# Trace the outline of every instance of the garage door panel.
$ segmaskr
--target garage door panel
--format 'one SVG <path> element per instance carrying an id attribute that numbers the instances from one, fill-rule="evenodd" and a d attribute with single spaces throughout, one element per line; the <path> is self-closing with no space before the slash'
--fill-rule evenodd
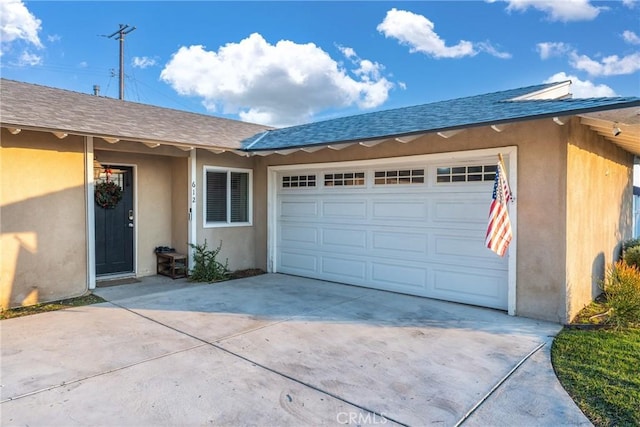
<path id="1" fill-rule="evenodd" d="M 367 201 L 355 201 L 347 202 L 343 200 L 329 201 L 322 201 L 322 217 L 326 219 L 335 218 L 366 219 L 367 215 Z"/>
<path id="2" fill-rule="evenodd" d="M 478 274 L 477 270 L 470 271 L 460 270 L 449 270 L 434 268 L 434 280 L 433 295 L 442 299 L 502 309 L 506 306 L 506 278 L 502 271 L 493 272 L 485 270 L 485 274 Z"/>
<path id="3" fill-rule="evenodd" d="M 481 224 L 486 225 L 488 217 L 489 208 L 488 199 L 482 199 L 470 200 L 468 194 L 464 194 L 460 197 L 464 197 L 466 200 L 457 201 L 437 199 L 433 199 L 433 221 L 438 224 L 451 223 L 464 226 L 470 226 L 476 224 Z"/>
<path id="4" fill-rule="evenodd" d="M 362 250 L 366 249 L 367 243 L 367 232 L 364 230 L 357 230 L 342 228 L 331 228 L 325 227 L 322 231 L 322 245 L 331 245 L 341 247 L 357 248 Z"/>
<path id="5" fill-rule="evenodd" d="M 297 201 L 287 200 L 281 202 L 280 207 L 280 215 L 283 217 L 291 217 L 308 218 L 311 216 L 317 216 L 318 212 L 318 202 L 313 200 L 309 201 Z"/>
<path id="6" fill-rule="evenodd" d="M 423 266 L 402 265 L 398 263 L 392 263 L 378 261 L 371 263 L 371 283 L 376 287 L 384 289 L 395 290 L 412 293 L 416 293 L 424 296 L 427 282 L 427 269 Z"/>
<path id="7" fill-rule="evenodd" d="M 404 220 L 408 219 L 413 220 L 419 220 L 423 221 L 427 219 L 427 204 L 424 202 L 415 202 L 398 200 L 394 201 L 390 200 L 386 201 L 374 201 L 372 203 L 372 218 L 375 220 L 391 221 L 398 220 Z"/>
<path id="8" fill-rule="evenodd" d="M 280 228 L 280 232 L 279 235 L 281 240 L 280 243 L 283 244 L 293 243 L 293 242 L 317 245 L 319 240 L 318 237 L 319 232 L 317 227 L 309 226 L 304 226 L 288 225 Z"/>
<path id="9" fill-rule="evenodd" d="M 366 280 L 366 271 L 367 261 L 344 257 L 336 258 L 338 257 L 323 256 L 321 260 L 321 272 L 329 276 L 333 276 L 335 278 L 348 278 L 351 280 L 356 279 L 358 284 L 359 283 Z"/>
<path id="10" fill-rule="evenodd" d="M 496 261 L 495 254 L 486 248 L 484 244 L 484 236 L 480 237 L 476 236 L 457 236 L 449 234 L 436 234 L 434 237 L 434 256 L 453 257 L 464 260 L 476 260 L 480 262 L 489 262 Z M 498 265 L 502 264 L 499 260 Z"/>
<path id="11" fill-rule="evenodd" d="M 297 252 L 281 251 L 279 259 L 280 267 L 284 270 L 294 273 L 316 273 L 318 270 L 317 256 L 309 254 L 305 254 Z"/>
<path id="12" fill-rule="evenodd" d="M 390 231 L 372 231 L 372 249 L 383 251 L 393 251 L 405 253 L 408 252 L 421 255 L 426 255 L 428 247 L 428 235 L 414 232 L 410 233 L 408 229 L 407 232 Z"/>

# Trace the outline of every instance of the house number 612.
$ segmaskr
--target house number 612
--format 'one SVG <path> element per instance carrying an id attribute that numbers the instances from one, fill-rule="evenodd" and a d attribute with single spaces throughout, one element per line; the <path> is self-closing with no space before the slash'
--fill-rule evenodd
<path id="1" fill-rule="evenodd" d="M 196 202 L 196 184 L 194 180 L 192 183 L 192 203 L 195 204 Z"/>

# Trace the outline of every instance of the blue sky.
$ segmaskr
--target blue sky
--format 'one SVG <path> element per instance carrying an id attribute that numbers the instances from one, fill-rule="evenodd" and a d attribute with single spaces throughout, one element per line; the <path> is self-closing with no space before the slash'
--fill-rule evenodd
<path id="1" fill-rule="evenodd" d="M 90 93 L 94 84 L 100 85 L 101 95 L 118 98 L 118 41 L 100 36 L 112 34 L 123 24 L 137 27 L 125 40 L 125 96 L 126 100 L 278 126 L 289 125 L 353 114 L 419 104 L 560 80 L 572 79 L 574 97 L 640 96 L 640 3 L 636 0 L 598 2 L 585 0 L 435 1 L 411 2 L 301 2 L 204 2 L 125 1 L 79 2 L 1 0 L 1 75 L 5 78 Z"/>

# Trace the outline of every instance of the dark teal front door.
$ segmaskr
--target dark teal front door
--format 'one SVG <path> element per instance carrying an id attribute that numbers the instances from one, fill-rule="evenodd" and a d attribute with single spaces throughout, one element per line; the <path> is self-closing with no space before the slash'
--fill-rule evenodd
<path id="1" fill-rule="evenodd" d="M 103 275 L 133 272 L 134 219 L 133 200 L 133 167 L 107 166 L 103 169 L 111 173 L 102 172 L 101 177 L 96 180 L 96 184 L 106 181 L 109 174 L 108 180 L 118 185 L 122 192 L 122 199 L 113 207 L 101 207 L 94 199 L 95 209 L 95 247 L 96 275 Z"/>

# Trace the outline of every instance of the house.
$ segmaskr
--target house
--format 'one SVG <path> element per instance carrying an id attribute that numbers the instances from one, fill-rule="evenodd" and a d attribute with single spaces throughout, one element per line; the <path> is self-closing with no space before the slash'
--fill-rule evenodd
<path id="1" fill-rule="evenodd" d="M 95 287 L 96 279 L 156 275 L 156 246 L 171 246 L 187 254 L 189 242 L 222 243 L 222 258 L 228 258 L 230 269 L 255 268 L 494 308 L 516 315 L 566 323 L 599 293 L 598 284 L 607 263 L 617 258 L 621 241 L 632 236 L 632 172 L 635 156 L 640 156 L 639 97 L 571 99 L 569 82 L 546 84 L 392 110 L 376 112 L 279 129 L 1 79 L 0 220 L 1 251 L 0 300 L 4 308 L 80 295 Z M 505 258 L 499 257 L 483 246 L 498 154 L 503 156 L 514 200 L 508 205 L 514 236 Z M 95 202 L 95 189 L 107 181 L 116 183 L 120 193 L 104 208 Z"/>

